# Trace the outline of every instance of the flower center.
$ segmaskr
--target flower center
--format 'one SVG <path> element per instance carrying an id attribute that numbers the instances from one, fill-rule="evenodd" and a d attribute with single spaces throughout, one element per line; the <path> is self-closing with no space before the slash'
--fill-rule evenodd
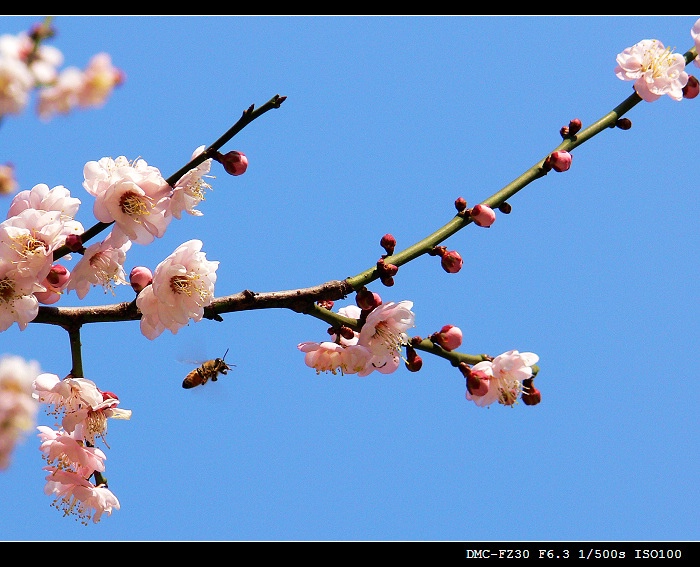
<path id="1" fill-rule="evenodd" d="M 127 215 L 139 222 L 139 217 L 150 214 L 150 210 L 153 205 L 151 200 L 147 197 L 143 195 L 140 195 L 133 191 L 127 191 L 122 196 L 119 203 L 121 210 Z"/>
<path id="2" fill-rule="evenodd" d="M 186 295 L 190 297 L 196 294 L 200 297 L 201 300 L 205 300 L 210 296 L 209 291 L 204 288 L 201 284 L 201 279 L 198 273 L 188 272 L 188 274 L 173 276 L 170 281 L 170 288 L 174 293 Z"/>
<path id="3" fill-rule="evenodd" d="M 10 303 L 13 299 L 15 294 L 14 282 L 7 278 L 3 278 L 5 279 L 0 279 L 0 299 L 6 302 L 6 303 Z"/>

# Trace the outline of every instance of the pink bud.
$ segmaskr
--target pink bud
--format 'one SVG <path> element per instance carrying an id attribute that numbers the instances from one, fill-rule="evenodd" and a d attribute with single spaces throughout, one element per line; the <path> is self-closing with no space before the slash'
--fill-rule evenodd
<path id="1" fill-rule="evenodd" d="M 690 75 L 687 83 L 682 90 L 684 98 L 688 99 L 692 99 L 696 97 L 700 92 L 700 85 L 698 80 L 694 75 Z"/>
<path id="2" fill-rule="evenodd" d="M 481 204 L 476 204 L 471 210 L 471 216 L 473 220 L 478 226 L 485 227 L 490 227 L 495 220 L 496 216 L 494 211 L 489 207 L 485 205 Z"/>
<path id="3" fill-rule="evenodd" d="M 454 204 L 456 209 L 459 213 L 463 212 L 466 208 L 467 207 L 467 203 L 465 199 L 461 196 L 456 199 Z"/>
<path id="4" fill-rule="evenodd" d="M 138 266 L 132 269 L 130 273 L 130 285 L 138 295 L 146 286 L 152 283 L 153 276 L 151 271 L 148 267 Z"/>
<path id="5" fill-rule="evenodd" d="M 384 249 L 388 255 L 393 255 L 396 244 L 396 240 L 394 236 L 390 234 L 386 234 L 381 238 L 380 244 Z"/>
<path id="6" fill-rule="evenodd" d="M 65 244 L 68 249 L 73 252 L 79 252 L 84 251 L 84 248 L 82 240 L 82 235 L 70 234 L 65 238 Z"/>
<path id="7" fill-rule="evenodd" d="M 54 289 L 59 290 L 63 289 L 67 284 L 70 277 L 70 272 L 63 266 L 59 264 L 53 264 L 46 278 L 47 281 Z"/>
<path id="8" fill-rule="evenodd" d="M 472 396 L 482 396 L 487 394 L 489 390 L 490 378 L 484 371 L 470 371 L 469 375 L 466 380 L 467 384 L 467 389 Z"/>
<path id="9" fill-rule="evenodd" d="M 356 293 L 356 302 L 357 306 L 364 310 L 371 310 L 382 304 L 382 300 L 378 293 L 372 292 L 365 288 L 364 288 Z"/>
<path id="10" fill-rule="evenodd" d="M 444 350 L 451 351 L 461 346 L 463 337 L 461 329 L 452 325 L 444 325 L 440 331 L 431 335 L 429 340 L 441 346 Z"/>
<path id="11" fill-rule="evenodd" d="M 460 271 L 463 265 L 463 260 L 460 255 L 457 251 L 449 251 L 442 255 L 441 264 L 444 270 L 449 273 L 456 273 Z"/>
<path id="12" fill-rule="evenodd" d="M 217 156 L 224 167 L 226 172 L 234 176 L 242 175 L 247 170 L 248 164 L 248 159 L 243 152 L 235 151 L 231 151 L 225 154 L 220 154 Z"/>
<path id="13" fill-rule="evenodd" d="M 572 160 L 572 156 L 569 152 L 562 150 L 558 150 L 549 155 L 546 161 L 551 168 L 558 172 L 566 171 L 570 168 Z"/>

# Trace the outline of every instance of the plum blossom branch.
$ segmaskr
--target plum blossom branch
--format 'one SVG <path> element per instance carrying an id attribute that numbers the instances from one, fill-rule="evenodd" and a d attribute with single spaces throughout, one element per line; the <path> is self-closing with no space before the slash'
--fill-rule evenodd
<path id="1" fill-rule="evenodd" d="M 202 152 L 194 157 L 180 169 L 165 180 L 168 185 L 172 187 L 187 173 L 207 160 L 219 155 L 219 149 L 250 123 L 268 111 L 280 107 L 287 97 L 276 94 L 269 101 L 257 108 L 252 105 L 243 111 L 241 118 L 217 140 Z M 84 244 L 112 225 L 115 221 L 110 222 L 98 222 L 80 235 L 80 242 Z M 75 251 L 66 244 L 56 249 L 53 255 L 55 261 Z"/>

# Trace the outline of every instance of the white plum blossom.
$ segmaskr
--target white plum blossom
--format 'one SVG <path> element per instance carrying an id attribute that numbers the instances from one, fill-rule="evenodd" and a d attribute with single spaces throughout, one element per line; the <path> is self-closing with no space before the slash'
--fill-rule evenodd
<path id="1" fill-rule="evenodd" d="M 658 40 L 651 40 L 645 39 L 626 49 L 617 56 L 617 65 L 614 70 L 617 77 L 626 81 L 634 81 L 634 89 L 643 100 L 650 102 L 657 100 L 663 95 L 667 95 L 677 101 L 683 100 L 683 87 L 688 83 L 688 75 L 685 70 L 685 59 L 682 54 L 674 53 Z"/>
<path id="2" fill-rule="evenodd" d="M 130 240 L 126 240 L 120 245 L 116 240 L 113 232 L 105 240 L 88 246 L 83 255 L 70 274 L 70 279 L 66 287 L 68 291 L 75 290 L 79 298 L 83 299 L 87 294 L 92 286 L 101 285 L 105 292 L 110 291 L 114 294 L 113 285 L 128 285 L 124 265 L 126 254 L 132 244 Z"/>
<path id="3" fill-rule="evenodd" d="M 39 404 L 32 398 L 32 382 L 40 372 L 39 362 L 35 361 L 27 361 L 19 356 L 7 355 L 0 358 L 0 470 L 6 469 L 10 464 L 13 451 L 16 445 L 34 425 Z"/>
<path id="4" fill-rule="evenodd" d="M 142 314 L 140 325 L 143 335 L 152 340 L 168 329 L 174 334 L 190 320 L 197 322 L 202 319 L 205 307 L 209 305 L 214 297 L 214 288 L 219 261 L 207 261 L 205 253 L 201 251 L 203 244 L 201 240 L 194 239 L 183 243 L 169 256 L 157 266 L 153 274 L 153 281 L 140 292 L 135 302 Z"/>
<path id="5" fill-rule="evenodd" d="M 472 395 L 467 391 L 466 396 L 467 400 L 473 401 L 477 406 L 484 407 L 496 402 L 504 405 L 511 406 L 515 404 L 523 389 L 522 384 L 523 380 L 533 377 L 532 366 L 538 362 L 539 358 L 534 352 L 520 352 L 516 350 L 510 350 L 496 357 L 491 361 L 482 361 L 474 365 L 471 370 L 483 372 L 487 378 L 481 381 L 485 391 L 484 395 Z M 484 382 L 488 383 L 486 388 Z"/>
<path id="6" fill-rule="evenodd" d="M 211 189 L 211 186 L 202 179 L 210 171 L 212 159 L 210 158 L 200 164 L 183 175 L 179 181 L 175 184 L 171 200 L 171 212 L 175 218 L 180 219 L 183 211 L 194 216 L 201 216 L 202 212 L 194 208 L 205 199 L 204 192 L 207 189 Z M 191 160 L 199 155 L 204 151 L 205 146 L 201 145 L 192 153 Z"/>
<path id="7" fill-rule="evenodd" d="M 95 197 L 93 212 L 98 221 L 106 223 L 116 222 L 112 232 L 118 239 L 125 237 L 140 244 L 149 244 L 157 237 L 162 237 L 172 218 L 170 207 L 170 197 L 172 190 L 157 168 L 149 165 L 142 159 L 138 159 L 131 163 L 123 156 L 119 156 L 116 160 L 105 158 L 87 163 L 84 168 L 84 188 Z"/>
<path id="8" fill-rule="evenodd" d="M 64 511 L 64 515 L 75 514 L 82 523 L 86 524 L 91 518 L 94 523 L 98 523 L 103 513 L 111 515 L 113 509 L 120 509 L 120 503 L 114 494 L 105 485 L 97 486 L 77 473 L 60 469 L 51 465 L 43 468 L 51 473 L 46 478 L 47 483 L 44 489 L 45 494 L 49 495 L 56 494 L 53 506 Z"/>

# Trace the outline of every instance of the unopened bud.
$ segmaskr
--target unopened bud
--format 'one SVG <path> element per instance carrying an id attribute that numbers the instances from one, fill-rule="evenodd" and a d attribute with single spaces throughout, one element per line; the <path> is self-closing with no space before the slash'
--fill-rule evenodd
<path id="1" fill-rule="evenodd" d="M 523 388 L 523 392 L 521 396 L 522 401 L 526 405 L 538 405 L 541 401 L 541 394 L 539 390 L 534 387 L 532 378 L 524 379 L 522 384 Z"/>
<path id="2" fill-rule="evenodd" d="M 390 234 L 386 234 L 380 239 L 380 244 L 385 251 L 388 255 L 392 255 L 394 252 L 396 244 L 396 240 L 394 236 Z"/>
<path id="3" fill-rule="evenodd" d="M 456 199 L 454 204 L 457 211 L 460 213 L 466 210 L 467 206 L 467 201 L 461 196 Z"/>
<path id="4" fill-rule="evenodd" d="M 345 325 L 342 325 L 339 330 L 339 332 L 340 336 L 341 336 L 347 340 L 350 340 L 354 338 L 354 331 L 349 327 Z"/>
<path id="5" fill-rule="evenodd" d="M 573 136 L 578 133 L 581 129 L 582 127 L 582 123 L 580 119 L 576 118 L 570 121 L 568 128 L 568 134 L 569 136 Z"/>
<path id="6" fill-rule="evenodd" d="M 50 283 L 53 288 L 59 289 L 63 289 L 68 282 L 70 275 L 69 271 L 62 265 L 58 264 L 53 264 L 46 278 L 47 282 Z"/>
<path id="7" fill-rule="evenodd" d="M 564 150 L 558 150 L 549 155 L 545 162 L 546 166 L 558 172 L 566 171 L 570 168 L 572 160 L 572 155 L 568 152 Z"/>
<path id="8" fill-rule="evenodd" d="M 507 202 L 503 202 L 498 206 L 498 210 L 504 214 L 510 214 L 512 210 L 512 206 L 508 203 Z"/>
<path id="9" fill-rule="evenodd" d="M 151 271 L 149 268 L 142 266 L 137 266 L 132 269 L 130 273 L 130 284 L 132 288 L 138 294 L 148 285 L 152 283 L 153 276 Z"/>
<path id="10" fill-rule="evenodd" d="M 429 338 L 433 343 L 437 344 L 445 350 L 451 351 L 461 346 L 463 335 L 461 329 L 452 325 L 444 325 L 440 331 L 432 334 Z"/>
<path id="11" fill-rule="evenodd" d="M 411 346 L 406 346 L 406 355 L 407 353 L 405 364 L 407 369 L 412 372 L 416 372 L 420 370 L 422 366 L 422 359 L 417 353 Z"/>
<path id="12" fill-rule="evenodd" d="M 496 216 L 494 211 L 489 207 L 485 205 L 481 204 L 476 204 L 471 210 L 470 215 L 476 225 L 483 227 L 490 227 L 495 220 Z"/>
<path id="13" fill-rule="evenodd" d="M 443 254 L 441 260 L 441 265 L 444 270 L 449 273 L 456 273 L 460 271 L 463 265 L 463 260 L 459 253 L 453 250 L 454 251 L 449 251 Z"/>
<path id="14" fill-rule="evenodd" d="M 357 292 L 356 297 L 356 302 L 357 306 L 364 310 L 371 310 L 380 305 L 381 305 L 382 301 L 381 297 L 377 293 L 369 291 L 366 287 Z"/>
<path id="15" fill-rule="evenodd" d="M 84 248 L 82 239 L 82 235 L 73 234 L 69 234 L 65 240 L 65 246 L 72 252 L 84 252 Z"/>
<path id="16" fill-rule="evenodd" d="M 380 259 L 377 263 L 377 267 L 380 277 L 393 277 L 397 273 L 399 268 L 395 265 L 390 263 L 385 263 L 384 259 Z"/>
<path id="17" fill-rule="evenodd" d="M 394 284 L 394 278 L 390 276 L 379 278 L 382 283 L 382 284 L 388 287 L 392 287 Z"/>
<path id="18" fill-rule="evenodd" d="M 690 75 L 687 83 L 682 90 L 684 98 L 688 99 L 692 99 L 696 97 L 700 92 L 700 85 L 698 80 L 694 75 Z"/>
<path id="19" fill-rule="evenodd" d="M 623 130 L 628 130 L 632 127 L 632 123 L 630 119 L 626 118 L 621 118 L 616 121 L 615 126 Z"/>
<path id="20" fill-rule="evenodd" d="M 490 378 L 484 371 L 474 371 L 470 369 L 470 373 L 466 380 L 466 386 L 469 393 L 473 396 L 482 396 L 487 394 L 489 390 Z"/>
<path id="21" fill-rule="evenodd" d="M 242 175 L 247 170 L 248 164 L 248 159 L 244 153 L 239 151 L 231 151 L 225 154 L 217 153 L 214 158 L 222 164 L 226 172 L 234 176 Z"/>

